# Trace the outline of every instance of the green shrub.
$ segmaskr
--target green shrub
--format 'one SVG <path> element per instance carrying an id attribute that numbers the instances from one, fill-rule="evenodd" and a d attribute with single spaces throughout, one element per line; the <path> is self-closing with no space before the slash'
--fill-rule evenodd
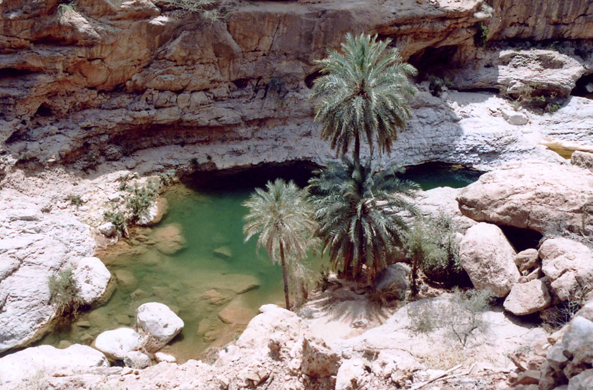
<path id="1" fill-rule="evenodd" d="M 444 329 L 446 334 L 452 339 L 458 341 L 464 348 L 471 335 L 488 331 L 489 323 L 483 319 L 484 312 L 488 309 L 492 298 L 488 290 L 473 290 L 463 291 L 456 289 L 448 299 L 433 299 L 416 302 L 408 307 L 408 315 L 410 319 L 411 328 L 416 332 L 427 333 L 440 329 Z"/>
<path id="2" fill-rule="evenodd" d="M 70 202 L 73 205 L 77 207 L 81 206 L 84 203 L 82 199 L 79 195 L 75 195 L 71 194 L 67 196 L 66 200 Z"/>
<path id="3" fill-rule="evenodd" d="M 485 25 L 483 23 L 479 23 L 477 29 L 477 31 L 474 37 L 474 41 L 476 46 L 483 47 L 485 47 L 488 41 L 489 35 L 489 28 Z"/>
<path id="4" fill-rule="evenodd" d="M 171 169 L 166 171 L 159 174 L 159 178 L 162 184 L 166 186 L 167 186 L 173 183 L 175 179 L 176 175 L 176 174 L 175 170 Z"/>
<path id="5" fill-rule="evenodd" d="M 549 103 L 546 105 L 545 112 L 552 114 L 556 112 L 561 108 L 560 104 L 556 103 Z"/>
<path id="6" fill-rule="evenodd" d="M 151 206 L 156 199 L 158 191 L 158 186 L 153 180 L 149 180 L 145 186 L 141 187 L 136 184 L 132 187 L 130 187 L 126 190 L 131 194 L 125 197 L 126 207 L 129 213 L 129 219 L 134 222 Z"/>
<path id="7" fill-rule="evenodd" d="M 417 294 L 416 287 L 418 273 L 420 269 L 429 280 L 444 287 L 451 287 L 457 285 L 463 272 L 459 257 L 459 246 L 455 238 L 457 230 L 452 219 L 441 212 L 433 219 L 423 219 L 416 222 L 407 237 L 405 247 L 407 254 L 412 261 L 412 270 L 411 277 L 413 295 Z"/>
<path id="8" fill-rule="evenodd" d="M 60 316 L 71 315 L 75 315 L 84 303 L 80 297 L 79 292 L 74 279 L 72 269 L 69 268 L 59 272 L 57 275 L 51 275 L 48 280 L 48 285 L 50 292 L 50 303 L 56 307 L 57 312 Z"/>
<path id="9" fill-rule="evenodd" d="M 125 237 L 127 236 L 127 219 L 122 211 L 118 211 L 112 210 L 114 211 L 105 211 L 103 215 L 105 221 L 113 223 L 117 232 L 122 236 Z"/>

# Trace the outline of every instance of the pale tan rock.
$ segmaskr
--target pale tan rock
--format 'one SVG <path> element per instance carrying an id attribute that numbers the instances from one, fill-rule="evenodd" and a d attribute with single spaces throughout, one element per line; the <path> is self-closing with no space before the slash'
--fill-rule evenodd
<path id="1" fill-rule="evenodd" d="M 310 338 L 305 338 L 303 341 L 303 357 L 300 368 L 301 372 L 309 376 L 316 378 L 320 378 L 329 377 L 338 374 L 340 367 L 340 356 L 329 348 L 322 340 Z"/>
<path id="2" fill-rule="evenodd" d="M 591 286 L 593 282 L 593 251 L 583 244 L 566 238 L 555 238 L 544 241 L 539 250 L 539 255 L 542 260 L 542 271 L 546 275 L 555 294 L 562 301 L 579 298 L 585 291 L 581 286 Z"/>
<path id="3" fill-rule="evenodd" d="M 213 305 L 220 305 L 228 301 L 229 299 L 228 297 L 224 296 L 219 292 L 215 290 L 208 290 L 201 295 L 201 299 L 202 299 Z"/>
<path id="4" fill-rule="evenodd" d="M 513 286 L 509 294 L 504 301 L 504 309 L 518 316 L 527 315 L 543 310 L 551 305 L 551 298 L 546 285 L 539 279 L 537 280 L 533 280 L 526 283 L 518 283 Z"/>
<path id="5" fill-rule="evenodd" d="M 242 294 L 255 289 L 259 288 L 260 284 L 259 280 L 255 277 L 250 275 L 240 274 L 226 274 L 221 280 L 217 281 L 210 286 L 214 289 L 221 290 L 230 290 L 238 294 Z"/>
<path id="6" fill-rule="evenodd" d="M 127 291 L 131 291 L 135 289 L 138 284 L 138 280 L 131 271 L 125 270 L 115 270 L 114 274 L 118 284 L 121 288 Z"/>
<path id="7" fill-rule="evenodd" d="M 515 252 L 501 230 L 496 225 L 480 223 L 468 229 L 460 245 L 460 263 L 469 276 L 475 288 L 490 290 L 492 294 L 498 297 L 504 297 L 510 292 L 513 285 L 518 281 L 520 274 L 514 262 Z"/>
<path id="8" fill-rule="evenodd" d="M 151 236 L 155 242 L 155 246 L 161 253 L 169 255 L 178 252 L 186 246 L 186 241 L 182 232 L 181 226 L 177 224 L 169 224 L 169 225 L 156 229 Z"/>
<path id="9" fill-rule="evenodd" d="M 540 232 L 566 230 L 586 234 L 593 233 L 593 225 L 589 210 L 593 210 L 593 173 L 572 166 L 538 162 L 522 162 L 509 164 L 500 169 L 482 175 L 478 181 L 464 188 L 459 194 L 458 199 L 461 212 L 474 220 L 531 229 Z"/>
<path id="10" fill-rule="evenodd" d="M 538 262 L 539 257 L 538 256 L 538 249 L 531 248 L 522 251 L 516 254 L 514 261 L 518 268 L 520 272 L 528 270 L 536 266 Z"/>
<path id="11" fill-rule="evenodd" d="M 229 305 L 217 314 L 220 320 L 227 324 L 237 325 L 241 325 L 246 326 L 249 322 L 254 316 L 254 312 L 248 309 L 239 306 L 233 305 Z"/>

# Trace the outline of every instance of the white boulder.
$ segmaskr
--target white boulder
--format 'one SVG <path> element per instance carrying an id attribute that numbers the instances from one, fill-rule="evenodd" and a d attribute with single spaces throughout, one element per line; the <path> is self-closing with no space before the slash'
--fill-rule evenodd
<path id="1" fill-rule="evenodd" d="M 108 291 L 109 283 L 111 279 L 111 275 L 109 271 L 105 266 L 101 260 L 95 257 L 87 257 L 80 260 L 76 268 L 73 272 L 73 276 L 76 284 L 79 290 L 79 294 L 85 304 L 91 304 L 99 299 L 104 297 Z"/>
<path id="2" fill-rule="evenodd" d="M 160 223 L 168 211 L 168 201 L 164 198 L 157 198 L 152 204 L 145 212 L 141 214 L 138 220 L 137 224 L 141 226 L 152 226 Z"/>
<path id="3" fill-rule="evenodd" d="M 170 308 L 161 303 L 153 303 L 142 304 L 137 310 L 137 326 L 144 337 L 143 345 L 148 351 L 156 352 L 162 348 L 178 334 L 182 331 L 184 324 L 183 320 L 176 315 Z"/>
<path id="4" fill-rule="evenodd" d="M 95 340 L 93 344 L 95 348 L 104 353 L 110 360 L 123 360 L 126 356 L 128 352 L 135 351 L 142 347 L 142 340 L 140 335 L 132 329 L 128 328 L 121 328 L 114 330 L 106 331 L 100 334 Z"/>
<path id="5" fill-rule="evenodd" d="M 116 234 L 116 230 L 115 225 L 111 222 L 106 222 L 98 227 L 98 231 L 102 234 L 107 237 L 111 237 L 115 235 Z"/>
<path id="6" fill-rule="evenodd" d="M 476 289 L 489 289 L 492 294 L 498 297 L 505 297 L 510 291 L 512 286 L 518 281 L 520 274 L 514 262 L 515 252 L 501 230 L 495 225 L 484 223 L 480 223 L 468 229 L 460 245 L 460 263 L 469 276 Z"/>
<path id="7" fill-rule="evenodd" d="M 126 366 L 135 369 L 143 369 L 150 366 L 151 360 L 150 362 L 150 357 L 143 353 L 139 351 L 129 351 L 125 356 L 123 360 Z"/>

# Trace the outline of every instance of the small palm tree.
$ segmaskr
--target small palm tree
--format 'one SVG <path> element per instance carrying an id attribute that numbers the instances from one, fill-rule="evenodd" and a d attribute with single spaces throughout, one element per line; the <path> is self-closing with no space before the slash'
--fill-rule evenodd
<path id="1" fill-rule="evenodd" d="M 323 242 L 323 251 L 328 250 L 332 267 L 346 279 L 355 280 L 363 273 L 363 266 L 366 266 L 366 277 L 369 284 L 374 282 L 379 272 L 388 265 L 389 259 L 395 255 L 398 248 L 402 247 L 409 226 L 398 212 L 406 211 L 414 215 L 420 215 L 411 200 L 419 186 L 415 183 L 399 179 L 396 175 L 399 171 L 394 167 L 381 170 L 374 170 L 368 165 L 361 168 L 361 186 L 351 176 L 356 167 L 352 161 L 344 158 L 344 164 L 330 163 L 327 169 L 317 172 L 318 176 L 310 180 L 309 187 L 316 210 L 316 219 L 319 224 L 318 234 Z"/>
<path id="2" fill-rule="evenodd" d="M 306 190 L 298 188 L 294 182 L 285 183 L 282 179 L 278 179 L 274 182 L 267 182 L 265 191 L 259 187 L 256 191 L 244 205 L 250 209 L 250 213 L 244 218 L 246 222 L 243 230 L 246 235 L 245 242 L 255 235 L 260 234 L 257 243 L 258 248 L 263 246 L 274 263 L 280 262 L 282 267 L 286 308 L 290 310 L 287 268 L 287 258 L 296 261 L 305 257 L 310 246 L 312 236 L 316 229 L 316 223 L 314 222 L 312 206 L 306 199 Z"/>
<path id="3" fill-rule="evenodd" d="M 315 120 L 322 123 L 322 138 L 330 141 L 332 149 L 336 149 L 338 155 L 345 156 L 353 143 L 353 159 L 356 167 L 360 166 L 360 148 L 362 137 L 366 139 L 372 155 L 376 142 L 380 153 L 390 153 L 393 141 L 397 139 L 398 131 L 406 126 L 412 114 L 408 101 L 418 91 L 409 81 L 407 77 L 417 75 L 416 69 L 408 63 L 403 63 L 397 49 L 387 50 L 391 40 L 377 41 L 377 37 L 364 34 L 357 36 L 346 34 L 346 42 L 342 44 L 342 52 L 330 51 L 328 57 L 318 62 L 323 66 L 321 70 L 322 76 L 315 81 L 312 97 L 317 102 Z"/>

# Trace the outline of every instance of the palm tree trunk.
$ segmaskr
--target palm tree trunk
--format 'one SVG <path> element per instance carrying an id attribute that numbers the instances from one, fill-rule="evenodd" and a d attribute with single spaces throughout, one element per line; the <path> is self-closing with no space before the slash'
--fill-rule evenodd
<path id="1" fill-rule="evenodd" d="M 418 292 L 417 282 L 418 274 L 418 260 L 416 256 L 413 256 L 412 259 L 411 281 L 411 293 L 412 297 L 416 296 Z"/>
<path id="2" fill-rule="evenodd" d="M 353 152 L 354 172 L 353 170 L 352 178 L 358 185 L 360 191 L 362 187 L 362 178 L 360 162 L 360 136 L 358 133 L 355 137 L 355 142 Z"/>
<path id="3" fill-rule="evenodd" d="M 287 311 L 288 310 L 290 310 L 289 294 L 288 285 L 287 274 L 286 265 L 285 261 L 284 248 L 282 243 L 280 243 L 280 247 L 281 261 L 283 278 L 284 286 L 285 302 Z"/>

